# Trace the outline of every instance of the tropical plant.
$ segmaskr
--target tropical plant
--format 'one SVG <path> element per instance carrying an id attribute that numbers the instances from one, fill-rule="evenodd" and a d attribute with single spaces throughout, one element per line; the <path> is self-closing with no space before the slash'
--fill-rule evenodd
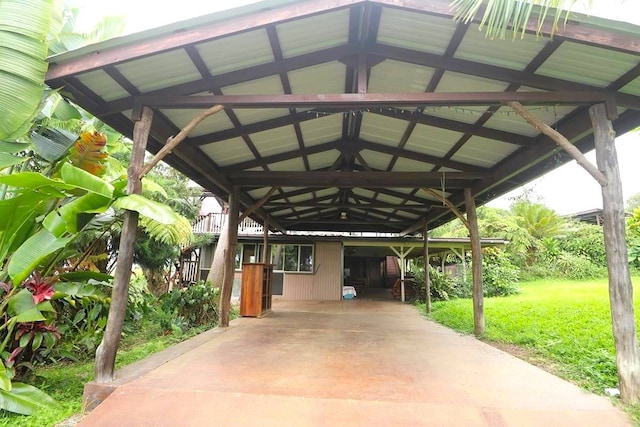
<path id="1" fill-rule="evenodd" d="M 548 18 L 552 18 L 551 33 L 556 33 L 562 20 L 565 24 L 570 16 L 571 9 L 579 0 L 524 0 L 520 1 L 508 0 L 452 0 L 451 5 L 455 12 L 455 19 L 468 23 L 475 19 L 481 13 L 480 30 L 485 29 L 486 36 L 492 39 L 496 38 L 505 39 L 508 33 L 515 39 L 519 33 L 523 37 L 527 30 L 531 29 L 531 20 L 535 19 L 536 23 L 535 31 L 539 34 L 543 32 L 543 27 Z M 588 0 L 590 5 L 592 0 Z"/>
<path id="2" fill-rule="evenodd" d="M 483 294 L 488 297 L 507 296 L 519 293 L 518 283 L 520 271 L 519 268 L 512 264 L 503 250 L 493 247 L 483 249 Z"/>
<path id="3" fill-rule="evenodd" d="M 220 288 L 213 288 L 208 282 L 201 281 L 185 288 L 175 289 L 161 297 L 161 307 L 163 312 L 168 314 L 164 319 L 162 325 L 165 329 L 179 332 L 185 327 L 208 326 L 216 324 L 218 320 L 218 309 L 220 294 Z"/>

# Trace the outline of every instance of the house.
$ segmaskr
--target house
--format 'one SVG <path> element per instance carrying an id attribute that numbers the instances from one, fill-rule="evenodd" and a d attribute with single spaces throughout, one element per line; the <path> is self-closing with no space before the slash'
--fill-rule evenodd
<path id="1" fill-rule="evenodd" d="M 274 265 L 273 282 L 273 295 L 275 299 L 290 300 L 341 300 L 343 286 L 354 286 L 361 295 L 390 288 L 396 280 L 403 276 L 402 265 L 411 258 L 423 256 L 424 239 L 420 237 L 404 237 L 391 233 L 380 233 L 305 232 L 285 235 L 273 234 L 269 237 L 270 255 L 268 262 Z M 219 211 L 200 216 L 194 227 L 194 233 L 199 234 L 211 234 L 214 242 L 188 252 L 183 260 L 183 281 L 206 280 L 209 273 L 215 248 L 215 241 L 227 216 Z M 236 249 L 233 296 L 239 298 L 243 264 L 263 262 L 263 227 L 248 217 L 240 223 L 238 229 L 238 243 Z M 447 255 L 452 253 L 458 260 L 462 268 L 466 268 L 465 253 L 470 250 L 469 238 L 429 238 L 429 256 L 439 259 L 443 270 L 451 271 L 451 266 L 444 266 Z M 482 246 L 499 246 L 507 243 L 503 239 L 481 239 Z"/>

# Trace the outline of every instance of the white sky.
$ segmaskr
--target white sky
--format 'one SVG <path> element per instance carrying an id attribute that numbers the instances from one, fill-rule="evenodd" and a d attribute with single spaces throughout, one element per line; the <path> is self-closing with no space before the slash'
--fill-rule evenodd
<path id="1" fill-rule="evenodd" d="M 256 2 L 258 0 L 182 0 L 173 2 L 160 2 L 156 0 L 111 0 L 107 1 L 79 0 L 72 0 L 71 4 L 80 8 L 81 14 L 78 21 L 86 23 L 88 31 L 102 16 L 124 16 L 127 21 L 125 33 L 131 33 L 207 14 Z M 543 197 L 544 203 L 561 214 L 567 214 L 602 207 L 601 195 L 599 185 L 582 168 L 573 161 L 526 185 Z M 640 193 L 640 135 L 628 134 L 617 139 L 616 144 L 623 183 L 623 195 L 626 201 L 632 194 Z M 640 0 L 594 0 L 590 14 L 617 20 L 630 22 L 640 25 Z M 489 206 L 508 208 L 510 202 L 510 198 L 521 193 L 520 189 L 489 203 Z M 571 9 L 577 12 L 585 12 L 589 0 L 579 0 Z M 587 157 L 595 164 L 595 156 L 592 151 Z"/>

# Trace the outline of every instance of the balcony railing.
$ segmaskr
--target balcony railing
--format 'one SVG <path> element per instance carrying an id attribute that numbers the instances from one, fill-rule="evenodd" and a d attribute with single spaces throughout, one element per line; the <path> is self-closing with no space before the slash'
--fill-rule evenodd
<path id="1" fill-rule="evenodd" d="M 193 230 L 195 234 L 220 234 L 224 223 L 226 220 L 226 214 L 218 213 L 212 213 L 200 216 L 193 226 Z M 400 237 L 397 233 L 358 232 L 339 232 L 317 231 L 289 231 L 287 235 L 326 236 L 359 237 Z M 263 226 L 259 223 L 250 218 L 246 218 L 238 225 L 238 235 L 244 236 L 263 235 Z"/>

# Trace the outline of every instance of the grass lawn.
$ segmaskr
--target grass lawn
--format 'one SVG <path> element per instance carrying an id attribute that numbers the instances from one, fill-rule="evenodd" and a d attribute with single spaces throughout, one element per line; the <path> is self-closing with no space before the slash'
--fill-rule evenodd
<path id="1" fill-rule="evenodd" d="M 520 283 L 521 293 L 515 296 L 484 299 L 486 330 L 484 339 L 499 343 L 517 345 L 516 353 L 535 364 L 541 365 L 552 372 L 593 392 L 603 394 L 603 389 L 617 386 L 614 346 L 611 323 L 607 279 L 576 281 L 548 279 Z M 453 329 L 469 334 L 473 333 L 473 322 L 472 303 L 469 298 L 434 303 L 431 318 Z M 640 318 L 640 276 L 634 276 L 632 280 L 636 288 L 634 303 L 637 326 Z"/>

